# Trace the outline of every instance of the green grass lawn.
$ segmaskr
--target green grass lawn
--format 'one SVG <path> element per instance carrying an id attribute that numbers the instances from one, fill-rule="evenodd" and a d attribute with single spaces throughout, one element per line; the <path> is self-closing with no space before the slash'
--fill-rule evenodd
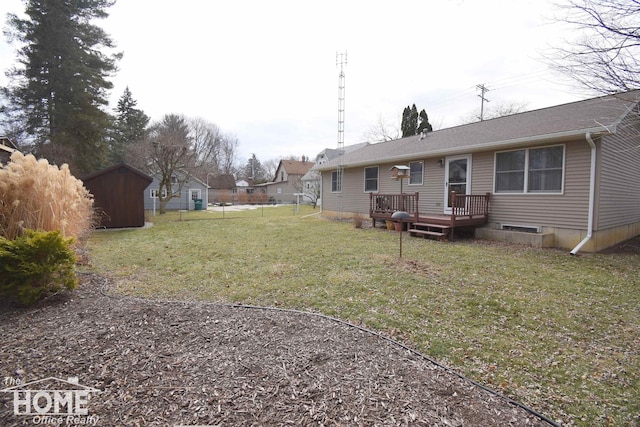
<path id="1" fill-rule="evenodd" d="M 460 372 L 566 425 L 640 425 L 640 256 L 628 255 L 583 254 L 571 257 L 566 251 L 511 246 L 470 240 L 446 243 L 403 236 L 403 259 L 399 259 L 399 233 L 380 229 L 356 229 L 350 221 L 328 221 L 312 215 L 309 207 L 295 214 L 289 206 L 237 213 L 222 220 L 222 213 L 190 212 L 179 222 L 177 212 L 155 217 L 153 228 L 94 233 L 88 243 L 93 270 L 116 279 L 118 293 L 154 298 L 230 302 L 307 310 L 324 313 L 382 332 L 405 343 Z"/>

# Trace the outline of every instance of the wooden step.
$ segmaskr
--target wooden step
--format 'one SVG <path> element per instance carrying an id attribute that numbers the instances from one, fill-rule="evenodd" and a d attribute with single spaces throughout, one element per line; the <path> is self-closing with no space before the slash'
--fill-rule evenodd
<path id="1" fill-rule="evenodd" d="M 439 228 L 445 230 L 447 230 L 451 228 L 449 225 L 426 223 L 417 222 L 412 224 L 415 227 L 435 228 Z"/>
<path id="2" fill-rule="evenodd" d="M 409 232 L 411 234 L 420 234 L 430 236 L 443 237 L 447 236 L 448 232 L 440 232 L 432 231 L 417 229 L 410 229 Z"/>

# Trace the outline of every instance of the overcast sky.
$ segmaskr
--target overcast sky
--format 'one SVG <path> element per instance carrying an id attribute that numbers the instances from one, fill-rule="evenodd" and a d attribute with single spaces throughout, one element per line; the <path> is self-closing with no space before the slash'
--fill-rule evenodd
<path id="1" fill-rule="evenodd" d="M 338 81 L 337 53 L 347 52 L 345 103 L 345 145 L 360 143 L 380 116 L 398 125 L 403 107 L 415 103 L 419 110 L 425 108 L 435 129 L 458 125 L 463 117 L 479 113 L 480 99 L 476 84 L 487 85 L 488 108 L 511 103 L 525 104 L 531 110 L 587 98 L 587 94 L 560 83 L 559 76 L 552 74 L 541 58 L 550 45 L 570 36 L 548 20 L 555 12 L 551 1 L 496 0 L 384 1 L 372 0 L 324 1 L 278 0 L 215 1 L 205 0 L 120 0 L 109 9 L 110 17 L 97 23 L 112 36 L 124 56 L 112 81 L 111 109 L 128 85 L 140 108 L 155 121 L 170 112 L 206 119 L 238 138 L 241 159 L 255 153 L 262 160 L 290 155 L 314 157 L 321 149 L 337 147 Z M 4 72 L 15 60 L 14 47 L 8 46 L 4 37 L 0 43 L 0 67 Z M 4 28 L 7 12 L 20 13 L 24 7 L 21 0 L 0 0 L 0 13 Z M 0 84 L 7 84 L 2 74 Z"/>

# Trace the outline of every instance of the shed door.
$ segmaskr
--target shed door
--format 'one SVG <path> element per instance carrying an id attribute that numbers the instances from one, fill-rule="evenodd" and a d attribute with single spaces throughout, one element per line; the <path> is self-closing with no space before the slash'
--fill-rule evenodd
<path id="1" fill-rule="evenodd" d="M 464 155 L 462 156 L 457 156 L 447 157 L 445 160 L 445 183 L 444 204 L 445 208 L 444 212 L 447 214 L 451 214 L 451 193 L 454 191 L 459 194 L 471 194 L 471 155 Z"/>

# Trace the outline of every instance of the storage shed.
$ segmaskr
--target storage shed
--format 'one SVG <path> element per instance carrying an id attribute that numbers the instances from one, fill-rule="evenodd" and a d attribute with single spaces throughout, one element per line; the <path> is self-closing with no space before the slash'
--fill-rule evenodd
<path id="1" fill-rule="evenodd" d="M 144 190 L 153 181 L 151 177 L 126 164 L 120 164 L 100 171 L 88 176 L 83 179 L 84 185 L 94 197 L 94 206 L 101 223 L 97 226 L 108 228 L 141 227 L 145 224 L 144 203 Z"/>

